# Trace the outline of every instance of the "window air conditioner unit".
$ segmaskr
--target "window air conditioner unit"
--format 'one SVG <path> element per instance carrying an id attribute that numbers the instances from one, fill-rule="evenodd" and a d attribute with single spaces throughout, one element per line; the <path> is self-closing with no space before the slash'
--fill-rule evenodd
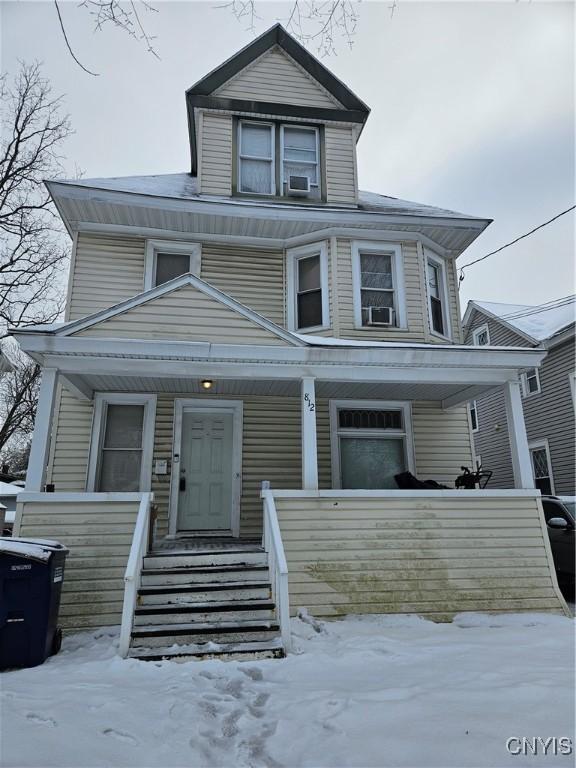
<path id="1" fill-rule="evenodd" d="M 388 307 L 374 307 L 372 306 L 368 308 L 368 325 L 375 326 L 390 326 L 394 325 L 394 317 L 395 309 Z"/>
<path id="2" fill-rule="evenodd" d="M 310 193 L 310 180 L 308 176 L 294 175 L 288 175 L 288 195 L 298 197 L 307 197 Z"/>

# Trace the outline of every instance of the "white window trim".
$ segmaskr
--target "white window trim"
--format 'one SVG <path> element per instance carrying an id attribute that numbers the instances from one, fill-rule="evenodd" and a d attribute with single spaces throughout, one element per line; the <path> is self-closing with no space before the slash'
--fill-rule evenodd
<path id="1" fill-rule="evenodd" d="M 145 267 L 144 290 L 150 290 L 155 287 L 156 259 L 156 253 L 161 252 L 180 254 L 189 254 L 190 258 L 190 263 L 189 272 L 199 277 L 201 266 L 201 243 L 195 243 L 171 240 L 147 240 L 145 251 Z"/>
<path id="2" fill-rule="evenodd" d="M 470 425 L 472 433 L 477 433 L 479 430 L 479 426 L 478 409 L 476 399 L 469 402 Z M 471 414 L 472 410 L 474 410 L 476 417 L 476 427 L 474 427 Z"/>
<path id="3" fill-rule="evenodd" d="M 86 485 L 86 491 L 95 492 L 97 474 L 101 445 L 104 438 L 104 417 L 106 405 L 126 404 L 145 405 L 144 414 L 142 440 L 142 457 L 139 492 L 146 492 L 151 490 L 152 471 L 152 462 L 154 438 L 156 405 L 157 397 L 153 394 L 129 393 L 95 393 L 89 458 Z"/>
<path id="4" fill-rule="evenodd" d="M 236 189 L 239 194 L 250 195 L 262 195 L 268 197 L 276 196 L 276 125 L 265 121 L 249 120 L 239 120 L 237 130 L 237 170 Z M 243 159 L 252 160 L 260 160 L 270 162 L 271 174 L 271 193 L 260 192 L 258 193 L 242 190 L 241 185 L 241 173 L 242 157 L 241 153 L 242 139 L 241 133 L 243 124 L 265 126 L 271 129 L 271 158 L 267 158 L 254 156 L 247 156 Z"/>
<path id="5" fill-rule="evenodd" d="M 426 292 L 428 309 L 429 327 L 431 335 L 448 340 L 452 340 L 452 333 L 446 265 L 444 259 L 439 256 L 431 250 L 425 247 L 424 249 L 426 284 Z M 429 289 L 428 264 L 429 262 L 433 263 L 439 270 L 440 280 L 441 284 L 439 287 L 445 333 L 440 333 L 433 329 L 432 308 L 431 296 Z"/>
<path id="6" fill-rule="evenodd" d="M 404 279 L 404 272 L 402 250 L 401 244 L 383 241 L 360 241 L 352 241 L 352 269 L 354 304 L 354 317 L 356 329 L 372 331 L 379 330 L 393 331 L 407 328 Z M 395 296 L 395 306 L 398 326 L 384 327 L 380 328 L 362 325 L 361 300 L 361 278 L 360 269 L 361 265 L 360 252 L 368 252 L 387 253 L 392 255 L 393 284 Z"/>
<path id="7" fill-rule="evenodd" d="M 473 331 L 473 345 L 478 346 L 490 346 L 490 337 L 489 328 L 487 324 L 482 324 L 484 325 L 480 326 Z M 478 345 L 477 339 L 479 335 L 485 331 L 487 336 L 488 341 L 487 345 Z"/>
<path id="8" fill-rule="evenodd" d="M 571 372 L 568 374 L 570 390 L 574 408 L 576 409 L 576 372 Z"/>
<path id="9" fill-rule="evenodd" d="M 533 369 L 529 369 L 535 371 L 537 383 L 537 389 L 532 392 L 529 391 L 528 384 L 528 380 L 527 371 L 524 371 L 521 375 L 522 389 L 523 397 L 527 398 L 541 393 L 541 385 L 538 367 Z"/>
<path id="10" fill-rule="evenodd" d="M 415 473 L 415 464 L 412 413 L 411 403 L 406 401 L 354 400 L 330 400 L 329 406 L 330 416 L 330 434 L 332 477 L 332 488 L 341 489 L 340 435 L 341 431 L 338 426 L 338 411 L 342 409 L 363 409 L 372 410 L 379 409 L 383 410 L 390 409 L 403 410 L 404 430 L 386 430 L 386 434 L 392 437 L 403 437 L 405 441 L 406 459 L 408 471 Z M 370 430 L 371 435 L 385 436 L 381 430 Z M 356 430 L 365 437 L 367 430 Z"/>
<path id="11" fill-rule="evenodd" d="M 175 456 L 181 457 L 182 424 L 184 410 L 200 413 L 215 413 L 222 412 L 233 414 L 233 430 L 232 441 L 233 445 L 231 530 L 232 536 L 238 537 L 240 530 L 240 504 L 242 492 L 242 456 L 243 434 L 243 400 L 206 399 L 200 398 L 176 398 L 174 402 L 174 421 L 172 455 L 172 466 L 169 503 L 169 537 L 176 537 L 178 533 L 178 500 L 180 473 L 180 468 Z"/>
<path id="12" fill-rule="evenodd" d="M 551 489 L 551 494 L 555 496 L 555 486 L 552 467 L 550 451 L 548 439 L 546 438 L 536 441 L 532 441 L 528 443 L 528 447 L 530 456 L 530 462 L 532 474 L 535 483 L 536 482 L 532 453 L 533 450 L 545 449 Z"/>
<path id="13" fill-rule="evenodd" d="M 285 128 L 300 130 L 314 131 L 316 144 L 316 162 L 314 163 L 303 161 L 302 165 L 316 165 L 316 171 L 317 183 L 312 186 L 318 189 L 319 197 L 322 193 L 321 184 L 320 149 L 320 143 L 319 130 L 316 126 L 288 124 L 282 124 L 280 127 L 280 171 L 281 169 L 280 178 L 281 189 L 280 193 L 283 197 L 287 195 L 284 188 L 284 166 L 285 162 L 284 153 L 284 134 Z"/>
<path id="14" fill-rule="evenodd" d="M 328 251 L 326 241 L 318 242 L 287 250 L 287 321 L 288 329 L 295 332 L 310 333 L 330 328 L 329 292 L 328 269 Z M 320 278 L 322 301 L 322 325 L 304 328 L 297 328 L 297 275 L 298 261 L 303 258 L 320 254 Z"/>

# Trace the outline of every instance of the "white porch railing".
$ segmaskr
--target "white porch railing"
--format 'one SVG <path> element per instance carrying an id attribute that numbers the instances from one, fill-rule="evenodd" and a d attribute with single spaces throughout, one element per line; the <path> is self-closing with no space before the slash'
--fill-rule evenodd
<path id="1" fill-rule="evenodd" d="M 263 500 L 263 546 L 267 555 L 272 591 L 272 597 L 274 601 L 276 614 L 280 627 L 282 642 L 285 651 L 289 653 L 291 646 L 290 615 L 288 580 L 288 570 L 273 494 L 267 482 L 263 482 L 261 496 Z"/>
<path id="2" fill-rule="evenodd" d="M 119 654 L 123 657 L 127 656 L 130 643 L 134 615 L 144 558 L 148 552 L 150 531 L 150 517 L 153 493 L 144 493 L 141 499 L 138 512 L 128 561 L 124 576 L 124 596 L 119 645 Z"/>

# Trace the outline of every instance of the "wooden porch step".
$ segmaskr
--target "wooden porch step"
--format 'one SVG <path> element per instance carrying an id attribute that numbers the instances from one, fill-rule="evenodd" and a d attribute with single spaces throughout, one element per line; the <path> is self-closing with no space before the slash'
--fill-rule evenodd
<path id="1" fill-rule="evenodd" d="M 176 604 L 170 603 L 136 608 L 134 618 L 134 627 L 146 625 L 161 624 L 179 624 L 191 620 L 203 623 L 211 623 L 215 625 L 221 620 L 230 621 L 255 620 L 272 620 L 274 616 L 274 602 L 270 600 L 234 600 L 226 602 L 213 601 L 187 604 Z"/>
<path id="2" fill-rule="evenodd" d="M 179 662 L 213 659 L 225 660 L 252 659 L 283 658 L 285 654 L 280 639 L 260 642 L 244 642 L 217 644 L 210 642 L 187 645 L 173 645 L 168 647 L 146 648 L 131 648 L 127 657 L 147 661 L 160 661 L 167 660 Z"/>
<path id="3" fill-rule="evenodd" d="M 260 566 L 267 565 L 267 554 L 260 548 L 253 551 L 246 550 L 212 551 L 192 551 L 151 553 L 144 558 L 144 571 L 149 569 L 198 567 L 203 566 L 218 566 L 233 565 L 240 566 L 255 565 Z"/>
<path id="4" fill-rule="evenodd" d="M 166 604 L 188 604 L 200 601 L 208 603 L 215 601 L 246 600 L 266 600 L 271 598 L 271 588 L 269 583 L 264 581 L 243 581 L 239 580 L 188 584 L 178 584 L 143 586 L 138 590 L 139 606 L 146 606 Z"/>
<path id="5" fill-rule="evenodd" d="M 148 567 L 142 571 L 142 586 L 185 584 L 186 585 L 229 581 L 262 581 L 267 582 L 269 578 L 268 565 L 246 565 L 226 564 L 226 565 L 183 567 L 162 568 Z"/>
<path id="6" fill-rule="evenodd" d="M 275 621 L 224 621 L 216 623 L 201 623 L 159 624 L 133 627 L 131 647 L 136 648 L 140 647 L 149 648 L 166 647 L 174 644 L 181 645 L 196 644 L 210 642 L 219 644 L 224 643 L 267 642 L 277 639 L 279 632 L 279 624 Z"/>

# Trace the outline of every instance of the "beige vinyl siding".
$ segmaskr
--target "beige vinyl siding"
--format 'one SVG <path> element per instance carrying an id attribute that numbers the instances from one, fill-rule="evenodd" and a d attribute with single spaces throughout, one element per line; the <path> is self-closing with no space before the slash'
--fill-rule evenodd
<path id="1" fill-rule="evenodd" d="M 47 483 L 54 483 L 56 492 L 81 491 L 86 491 L 86 483 L 93 415 L 93 403 L 88 401 L 80 400 L 71 395 L 68 390 L 62 388 L 58 406 L 55 410 L 54 427 L 52 438 L 51 465 L 48 472 Z"/>
<path id="2" fill-rule="evenodd" d="M 338 239 L 338 274 L 340 335 L 344 338 L 368 340 L 405 341 L 421 341 L 428 340 L 428 322 L 425 316 L 425 302 L 421 299 L 424 288 L 423 266 L 416 243 L 406 242 L 401 244 L 404 268 L 404 286 L 408 330 L 394 329 L 356 328 L 354 317 L 354 294 L 352 272 L 352 249 L 350 240 Z"/>
<path id="3" fill-rule="evenodd" d="M 356 147 L 353 128 L 345 126 L 335 126 L 328 124 L 325 127 L 325 143 L 326 191 L 328 203 L 349 204 L 355 205 L 357 200 L 356 158 L 355 160 Z"/>
<path id="4" fill-rule="evenodd" d="M 286 345 L 286 341 L 213 298 L 201 292 L 190 284 L 125 311 L 121 314 L 78 332 L 73 335 L 87 337 L 165 339 L 233 344 Z"/>
<path id="5" fill-rule="evenodd" d="M 230 196 L 232 191 L 232 116 L 220 113 L 204 112 L 200 120 L 201 132 L 201 154 L 199 172 L 200 192 L 205 195 L 213 195 Z"/>
<path id="6" fill-rule="evenodd" d="M 444 411 L 439 402 L 419 401 L 413 404 L 412 413 L 416 475 L 423 479 L 431 479 L 443 484 L 453 485 L 457 476 L 461 474 L 461 466 L 473 467 L 473 447 L 467 408 L 463 406 Z"/>
<path id="7" fill-rule="evenodd" d="M 60 502 L 24 502 L 19 505 L 22 511 L 21 523 L 18 534 L 23 537 L 57 539 L 70 549 L 66 562 L 59 616 L 59 624 L 68 632 L 103 626 L 118 625 L 121 621 L 124 590 L 123 577 L 127 562 L 138 509 L 138 502 L 100 501 Z"/>
<path id="8" fill-rule="evenodd" d="M 242 485 L 240 524 L 240 536 L 246 538 L 260 537 L 262 530 L 262 502 L 260 498 L 261 482 L 267 479 L 274 488 L 301 489 L 301 443 L 300 402 L 298 398 L 288 398 L 245 396 L 235 398 L 227 396 L 223 399 L 241 399 L 243 403 L 243 426 Z M 182 395 L 160 395 L 157 400 L 154 459 L 172 459 L 174 399 Z M 328 402 L 320 399 L 317 403 L 319 481 L 322 488 L 330 488 L 331 484 Z M 170 489 L 170 476 L 153 476 L 152 489 L 158 509 L 157 535 L 162 536 L 167 533 Z M 218 399 L 211 394 L 211 399 Z"/>
<path id="9" fill-rule="evenodd" d="M 214 95 L 219 97 L 267 102 L 303 105 L 307 106 L 338 109 L 343 106 L 317 82 L 284 51 L 276 46 L 266 52 L 215 91 Z"/>
<path id="10" fill-rule="evenodd" d="M 433 498 L 424 494 L 406 498 L 275 498 L 289 573 L 290 608 L 293 615 L 302 606 L 317 616 L 336 617 L 349 613 L 414 613 L 438 620 L 450 620 L 456 613 L 464 611 L 509 612 L 525 611 L 564 612 L 565 605 L 559 594 L 543 523 L 540 503 L 533 497 L 461 497 L 453 495 Z"/>
<path id="11" fill-rule="evenodd" d="M 75 320 L 110 307 L 142 292 L 144 284 L 144 239 L 116 236 L 102 236 L 83 233 L 78 233 L 75 257 L 72 264 L 70 299 L 66 315 L 66 320 Z"/>
<path id="12" fill-rule="evenodd" d="M 273 488 L 301 489 L 301 447 L 300 402 L 298 397 L 239 396 L 235 397 L 226 395 L 223 399 L 241 399 L 244 405 L 241 519 L 241 535 L 245 537 L 260 536 L 262 507 L 259 496 L 261 481 L 269 480 Z M 436 402 L 414 402 L 412 407 L 416 473 L 421 477 L 451 484 L 460 472 L 460 465 L 472 465 L 470 434 L 465 407 L 444 412 Z M 85 491 L 93 411 L 92 403 L 77 400 L 64 389 L 54 432 L 53 462 L 48 481 L 54 483 L 56 491 Z M 171 461 L 173 433 L 174 399 L 187 395 L 159 394 L 157 401 L 153 460 L 162 459 Z M 332 488 L 329 402 L 325 399 L 317 399 L 317 430 L 319 481 L 322 489 Z M 152 488 L 158 508 L 158 533 L 163 536 L 167 530 L 170 475 L 153 475 Z M 210 399 L 218 399 L 219 395 L 211 393 Z"/>
<path id="13" fill-rule="evenodd" d="M 464 343 L 461 319 L 461 315 L 458 285 L 459 287 L 458 273 L 455 259 L 445 259 L 447 282 L 447 288 L 449 299 L 449 307 L 452 330 L 452 341 L 456 344 L 460 344 Z"/>
<path id="14" fill-rule="evenodd" d="M 209 243 L 204 243 L 202 247 L 201 278 L 248 307 L 280 326 L 284 326 L 284 252 L 279 249 L 260 249 Z"/>

